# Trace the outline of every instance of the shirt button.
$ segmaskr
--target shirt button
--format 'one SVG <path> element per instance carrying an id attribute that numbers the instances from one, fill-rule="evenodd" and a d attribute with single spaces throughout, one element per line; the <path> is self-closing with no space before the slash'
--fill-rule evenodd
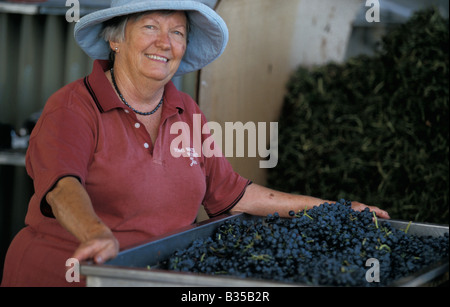
<path id="1" fill-rule="evenodd" d="M 144 146 L 147 150 L 149 148 L 149 144 L 148 143 L 144 143 Z"/>
<path id="2" fill-rule="evenodd" d="M 135 128 L 140 128 L 140 124 L 139 123 L 135 123 Z"/>
<path id="3" fill-rule="evenodd" d="M 124 108 L 124 112 L 128 114 L 129 112 L 129 110 L 125 109 Z"/>

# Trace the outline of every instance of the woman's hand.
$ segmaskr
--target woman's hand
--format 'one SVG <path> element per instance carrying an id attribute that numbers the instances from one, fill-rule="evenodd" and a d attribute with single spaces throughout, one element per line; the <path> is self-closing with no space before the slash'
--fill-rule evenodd
<path id="1" fill-rule="evenodd" d="M 82 242 L 74 253 L 72 257 L 77 259 L 80 261 L 92 259 L 95 263 L 99 264 L 103 263 L 108 260 L 116 257 L 119 251 L 119 243 L 112 233 L 108 228 L 107 230 L 99 234 L 84 242 Z"/>
<path id="2" fill-rule="evenodd" d="M 371 212 L 375 212 L 376 216 L 380 218 L 390 219 L 389 213 L 377 207 L 373 206 L 368 206 L 359 202 L 353 201 L 352 202 L 352 209 L 356 211 L 361 211 L 365 209 L 366 207 L 370 209 Z"/>
<path id="3" fill-rule="evenodd" d="M 73 177 L 64 177 L 58 181 L 55 187 L 46 195 L 46 199 L 51 208 L 56 220 L 79 240 L 80 244 L 72 257 L 80 261 L 85 260 L 92 259 L 97 263 L 102 263 L 109 259 L 113 258 L 118 254 L 119 248 L 119 243 L 108 226 L 103 223 L 96 214 L 93 208 L 89 195 L 77 178 Z"/>

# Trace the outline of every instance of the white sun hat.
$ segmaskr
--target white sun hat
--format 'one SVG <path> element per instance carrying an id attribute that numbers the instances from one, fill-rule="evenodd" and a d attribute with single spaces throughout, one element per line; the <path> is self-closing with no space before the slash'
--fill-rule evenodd
<path id="1" fill-rule="evenodd" d="M 159 10 L 181 10 L 187 12 L 190 23 L 189 42 L 183 59 L 175 76 L 178 76 L 201 69 L 219 57 L 224 51 L 228 41 L 228 30 L 224 21 L 214 10 L 204 3 L 209 2 L 205 0 L 125 0 L 112 0 L 110 8 L 99 10 L 82 17 L 76 25 L 74 31 L 75 40 L 88 56 L 94 59 L 101 59 L 105 60 L 109 59 L 110 49 L 109 43 L 99 36 L 104 26 L 104 22 L 118 16 L 122 16 L 141 12 Z"/>

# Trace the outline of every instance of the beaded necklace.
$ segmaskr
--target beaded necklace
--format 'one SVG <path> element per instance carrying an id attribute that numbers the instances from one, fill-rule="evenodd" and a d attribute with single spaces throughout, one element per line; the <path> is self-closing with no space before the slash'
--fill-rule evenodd
<path id="1" fill-rule="evenodd" d="M 111 73 L 112 81 L 116 91 L 123 102 L 123 103 L 131 109 L 137 114 L 146 116 L 154 114 L 161 106 L 164 100 L 164 94 L 160 101 L 158 105 L 152 111 L 148 112 L 141 112 L 135 109 L 127 103 L 123 96 L 119 90 L 116 83 L 114 73 L 114 71 L 112 67 L 110 71 Z"/>

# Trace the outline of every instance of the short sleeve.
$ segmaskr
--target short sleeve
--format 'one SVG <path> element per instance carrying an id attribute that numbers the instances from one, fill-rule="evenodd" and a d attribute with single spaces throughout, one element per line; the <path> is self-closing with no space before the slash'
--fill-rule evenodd
<path id="1" fill-rule="evenodd" d="M 203 204 L 208 215 L 211 217 L 217 216 L 230 210 L 238 203 L 244 194 L 247 186 L 252 182 L 242 177 L 233 170 L 229 162 L 223 157 L 211 157 L 213 158 L 208 158 L 210 163 L 208 175 L 206 179 L 207 181 L 207 189 L 205 198 Z"/>
<path id="2" fill-rule="evenodd" d="M 210 217 L 214 217 L 230 210 L 237 204 L 244 194 L 247 186 L 252 182 L 244 178 L 239 174 L 233 170 L 232 166 L 225 156 L 218 152 L 210 157 L 205 157 L 206 182 L 207 186 L 206 194 L 203 203 L 205 210 Z M 205 133 L 203 141 L 212 136 L 208 133 Z M 203 116 L 204 124 L 206 122 Z"/>
<path id="3" fill-rule="evenodd" d="M 76 177 L 84 184 L 87 174 L 88 166 L 92 158 L 95 147 L 95 125 L 92 119 L 83 108 L 81 102 L 77 105 L 74 97 L 66 97 L 63 95 L 57 95 L 49 100 L 37 124 L 32 133 L 26 159 L 27 172 L 33 180 L 35 195 L 41 203 L 41 212 L 46 216 L 53 216 L 50 206 L 46 203 L 45 198 L 46 194 L 52 189 L 59 179 L 68 176 L 72 176 Z"/>

